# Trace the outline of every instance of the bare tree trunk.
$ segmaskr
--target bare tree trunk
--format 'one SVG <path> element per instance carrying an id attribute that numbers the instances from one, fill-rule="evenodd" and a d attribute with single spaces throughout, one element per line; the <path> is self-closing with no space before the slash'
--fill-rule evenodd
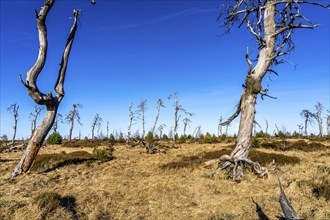
<path id="1" fill-rule="evenodd" d="M 126 141 L 126 145 L 129 146 L 130 146 L 131 138 L 131 130 L 133 123 L 133 122 L 135 119 L 135 114 L 133 110 L 132 111 L 133 105 L 132 103 L 129 108 L 129 116 L 130 120 L 128 128 L 128 132 Z"/>
<path id="2" fill-rule="evenodd" d="M 225 124 L 228 125 L 239 113 L 241 114 L 238 134 L 235 148 L 229 156 L 225 155 L 221 157 L 223 164 L 221 168 L 223 170 L 227 170 L 233 180 L 240 180 L 243 176 L 243 169 L 246 165 L 250 165 L 254 173 L 258 174 L 261 177 L 268 175 L 268 169 L 259 165 L 260 164 L 249 159 L 249 155 L 252 139 L 253 125 L 255 118 L 255 107 L 257 96 L 262 90 L 261 82 L 264 76 L 267 72 L 272 63 L 274 47 L 275 45 L 276 36 L 274 35 L 276 26 L 275 23 L 275 0 L 270 0 L 265 3 L 264 20 L 264 31 L 263 46 L 260 50 L 256 66 L 252 70 L 252 63 L 249 59 L 248 50 L 246 54 L 246 58 L 249 68 L 247 76 L 245 80 L 245 88 L 240 100 L 237 110 L 234 114 Z"/>
<path id="3" fill-rule="evenodd" d="M 319 136 L 322 137 L 323 137 L 323 124 L 322 113 L 324 108 L 322 104 L 319 102 L 317 102 L 317 104 L 315 106 L 316 111 L 314 115 L 317 120 L 319 128 Z"/>
<path id="4" fill-rule="evenodd" d="M 18 114 L 19 104 L 18 106 L 15 102 L 15 104 L 13 104 L 9 107 L 7 108 L 7 112 L 8 111 L 13 114 L 14 118 L 13 134 L 12 140 L 11 143 L 13 146 L 15 143 L 15 141 L 17 128 Z"/>
<path id="5" fill-rule="evenodd" d="M 30 116 L 31 118 L 32 116 L 31 121 L 31 135 L 36 128 L 36 122 L 39 115 L 43 108 L 35 106 L 34 108 L 35 114 L 31 113 Z"/>
<path id="6" fill-rule="evenodd" d="M 109 138 L 109 121 L 107 121 L 107 132 L 106 137 Z"/>
<path id="7" fill-rule="evenodd" d="M 223 121 L 223 117 L 221 115 L 220 117 L 218 127 L 218 136 L 219 138 L 222 134 L 222 125 L 221 125 Z"/>
<path id="8" fill-rule="evenodd" d="M 268 126 L 268 122 L 269 121 L 265 120 L 266 124 L 265 134 L 268 135 L 268 128 L 269 124 Z"/>
<path id="9" fill-rule="evenodd" d="M 157 122 L 158 122 L 159 115 L 160 113 L 160 108 L 163 107 L 164 107 L 163 102 L 163 100 L 162 99 L 158 99 L 157 112 L 156 118 L 154 124 L 152 128 L 151 133 L 154 135 L 155 130 Z"/>
<path id="10" fill-rule="evenodd" d="M 191 121 L 189 118 L 184 118 L 183 120 L 184 126 L 183 135 L 186 136 L 186 129 L 188 125 Z"/>
<path id="11" fill-rule="evenodd" d="M 140 119 L 142 120 L 142 135 L 141 137 L 143 141 L 145 137 L 145 118 L 146 104 L 147 100 L 142 100 L 139 106 L 137 106 L 141 109 L 139 110 L 140 114 L 140 118 L 141 117 Z"/>
<path id="12" fill-rule="evenodd" d="M 21 82 L 27 89 L 29 96 L 38 104 L 45 105 L 47 110 L 42 123 L 35 129 L 28 143 L 25 153 L 11 175 L 10 179 L 14 179 L 19 174 L 28 172 L 32 166 L 43 143 L 45 138 L 53 125 L 57 110 L 58 107 L 64 96 L 64 89 L 63 87 L 66 71 L 69 56 L 77 27 L 77 20 L 79 13 L 78 9 L 73 11 L 74 21 L 69 34 L 63 54 L 58 75 L 57 81 L 55 85 L 56 96 L 54 98 L 51 93 L 45 94 L 41 93 L 38 88 L 36 83 L 39 74 L 42 70 L 46 59 L 48 42 L 47 41 L 47 30 L 45 25 L 45 21 L 48 13 L 54 3 L 54 0 L 47 0 L 38 14 L 36 11 L 37 26 L 39 34 L 39 40 L 40 44 L 39 49 L 39 54 L 36 62 L 26 74 L 26 81 L 25 83 L 20 75 Z"/>
<path id="13" fill-rule="evenodd" d="M 53 129 L 56 134 L 57 132 L 58 124 L 59 120 L 62 124 L 63 123 L 62 119 L 62 115 L 61 114 L 57 114 L 53 125 Z"/>
<path id="14" fill-rule="evenodd" d="M 307 128 L 308 124 L 308 120 L 306 117 L 305 124 L 305 132 L 304 130 L 305 136 L 308 136 Z"/>
<path id="15" fill-rule="evenodd" d="M 92 140 L 94 140 L 94 132 L 96 127 L 100 128 L 102 120 L 102 118 L 98 115 L 100 114 L 96 114 L 93 120 L 92 127 Z"/>

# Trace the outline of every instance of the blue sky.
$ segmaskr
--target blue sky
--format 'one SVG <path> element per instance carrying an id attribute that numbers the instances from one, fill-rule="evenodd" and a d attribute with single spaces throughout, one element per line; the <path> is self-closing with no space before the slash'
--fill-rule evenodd
<path id="1" fill-rule="evenodd" d="M 229 35 L 222 35 L 224 31 L 217 20 L 219 5 L 224 1 L 152 1 L 98 0 L 94 7 L 90 5 L 88 0 L 67 1 L 57 0 L 47 19 L 49 45 L 46 65 L 38 80 L 39 89 L 44 92 L 53 91 L 62 52 L 72 22 L 71 15 L 73 7 L 82 10 L 76 35 L 69 62 L 65 84 L 66 94 L 59 108 L 59 113 L 65 115 L 70 111 L 73 103 L 81 103 L 83 107 L 80 112 L 83 125 L 74 129 L 73 136 L 77 136 L 80 129 L 83 136 L 91 136 L 91 125 L 93 117 L 97 113 L 103 118 L 102 131 L 106 133 L 106 121 L 110 122 L 110 131 L 116 130 L 126 133 L 129 122 L 128 108 L 131 103 L 136 107 L 142 99 L 147 99 L 146 130 L 151 129 L 155 118 L 157 98 L 163 98 L 166 108 L 161 111 L 159 122 L 167 125 L 164 134 L 173 126 L 173 103 L 166 98 L 177 90 L 181 105 L 194 114 L 188 133 L 192 133 L 195 128 L 200 125 L 203 132 L 217 133 L 217 126 L 220 115 L 226 118 L 233 113 L 242 91 L 242 86 L 247 70 L 245 58 L 246 46 L 253 55 L 257 50 L 248 31 L 244 28 L 232 30 Z M 264 129 L 266 118 L 269 123 L 269 131 L 273 132 L 275 123 L 280 128 L 284 127 L 290 131 L 297 130 L 297 124 L 304 123 L 299 114 L 303 108 L 314 110 L 315 103 L 319 101 L 329 110 L 329 31 L 330 11 L 315 7 L 303 8 L 303 12 L 313 21 L 322 25 L 314 30 L 295 30 L 293 38 L 296 44 L 296 49 L 288 58 L 290 62 L 277 67 L 280 76 L 272 76 L 272 82 L 265 76 L 264 85 L 269 84 L 270 94 L 279 99 L 258 99 L 256 119 Z M 38 42 L 34 10 L 40 8 L 44 1 L 26 1 L 1 0 L 1 72 L 0 135 L 12 136 L 13 117 L 5 109 L 13 103 L 20 105 L 17 138 L 27 138 L 30 134 L 30 124 L 29 116 L 35 105 L 18 79 L 18 74 L 24 75 L 35 61 L 38 53 Z M 69 124 L 59 124 L 59 130 L 62 135 L 68 135 Z M 235 119 L 229 130 L 230 133 L 237 133 L 239 119 Z M 138 120 L 132 129 L 141 131 L 141 124 Z M 315 124 L 309 131 L 318 132 Z M 183 126 L 182 121 L 178 129 L 181 134 Z"/>

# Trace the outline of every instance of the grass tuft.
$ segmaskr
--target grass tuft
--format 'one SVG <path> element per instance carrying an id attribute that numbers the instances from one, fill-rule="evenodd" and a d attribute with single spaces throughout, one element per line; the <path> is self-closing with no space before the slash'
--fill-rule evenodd
<path id="1" fill-rule="evenodd" d="M 64 153 L 56 154 L 46 154 L 38 155 L 32 168 L 31 167 L 31 171 L 48 172 L 53 170 L 57 168 L 72 164 L 78 164 L 88 160 L 92 160 L 96 158 L 95 157 L 87 152 L 85 151 L 78 151 L 67 154 L 62 154 Z"/>

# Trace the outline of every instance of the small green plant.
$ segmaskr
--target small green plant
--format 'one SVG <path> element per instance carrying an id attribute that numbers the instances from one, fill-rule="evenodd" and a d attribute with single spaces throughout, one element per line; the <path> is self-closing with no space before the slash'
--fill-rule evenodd
<path id="1" fill-rule="evenodd" d="M 207 132 L 203 138 L 203 143 L 209 144 L 213 143 L 217 141 L 217 137 L 216 139 L 215 135 L 211 135 L 211 134 Z"/>
<path id="2" fill-rule="evenodd" d="M 57 132 L 53 132 L 47 139 L 47 144 L 62 144 L 62 140 L 63 140 L 62 136 Z"/>
<path id="3" fill-rule="evenodd" d="M 168 137 L 165 133 L 162 138 L 164 140 L 168 140 Z"/>
<path id="4" fill-rule="evenodd" d="M 151 131 L 150 130 L 145 138 L 146 142 L 149 143 L 153 143 L 154 139 L 153 135 Z"/>
<path id="5" fill-rule="evenodd" d="M 252 140 L 251 147 L 254 148 L 260 148 L 261 146 L 261 141 L 257 138 L 253 138 Z"/>
<path id="6" fill-rule="evenodd" d="M 113 152 L 114 150 L 112 146 L 110 145 L 109 144 L 106 148 L 102 149 L 100 149 L 96 147 L 93 148 L 93 152 L 92 153 L 95 158 L 102 161 L 103 162 L 109 161 L 113 159 Z"/>

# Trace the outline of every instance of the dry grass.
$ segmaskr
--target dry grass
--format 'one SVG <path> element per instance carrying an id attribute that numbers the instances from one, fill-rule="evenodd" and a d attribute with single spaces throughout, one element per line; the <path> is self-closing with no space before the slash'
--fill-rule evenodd
<path id="1" fill-rule="evenodd" d="M 145 153 L 145 149 L 128 149 L 123 146 L 115 146 L 114 160 L 102 163 L 98 161 L 82 161 L 78 163 L 67 163 L 45 173 L 45 167 L 37 171 L 32 171 L 28 174 L 20 176 L 12 183 L 7 180 L 12 170 L 18 161 L 22 153 L 16 152 L 0 153 L 0 219 L 121 219 L 206 219 L 214 220 L 223 219 L 259 219 L 262 214 L 273 220 L 282 212 L 278 203 L 279 189 L 276 176 L 271 173 L 267 179 L 260 179 L 250 172 L 245 172 L 244 180 L 239 184 L 225 179 L 225 174 L 218 174 L 212 179 L 200 177 L 205 173 L 209 172 L 211 168 L 203 168 L 201 164 L 205 161 L 229 152 L 231 144 L 185 144 L 177 149 L 171 149 L 165 153 L 150 155 Z M 252 151 L 251 156 L 260 161 L 270 168 L 270 163 L 273 157 L 286 158 L 282 160 L 278 159 L 282 171 L 281 179 L 288 198 L 299 214 L 306 219 L 330 219 L 329 201 L 322 195 L 315 196 L 315 187 L 329 180 L 330 160 L 329 148 L 311 152 L 297 151 L 275 151 L 271 149 L 259 149 Z M 88 157 L 92 152 L 93 148 L 68 148 L 57 146 L 51 146 L 41 149 L 40 158 L 52 155 L 69 155 L 70 159 L 82 154 Z M 299 159 L 300 163 L 291 162 Z M 324 189 L 320 187 L 320 192 Z"/>

